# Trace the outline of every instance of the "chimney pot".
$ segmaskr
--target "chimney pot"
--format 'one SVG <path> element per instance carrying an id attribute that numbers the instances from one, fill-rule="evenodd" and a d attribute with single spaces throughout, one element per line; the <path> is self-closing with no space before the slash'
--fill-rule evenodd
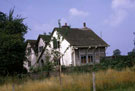
<path id="1" fill-rule="evenodd" d="M 69 30 L 70 26 L 66 25 L 68 24 L 66 22 L 65 25 L 61 27 L 64 28 L 68 28 Z"/>
<path id="2" fill-rule="evenodd" d="M 67 26 L 67 23 L 65 23 L 65 26 Z"/>
<path id="3" fill-rule="evenodd" d="M 86 27 L 86 23 L 84 21 L 83 25 L 85 29 Z"/>

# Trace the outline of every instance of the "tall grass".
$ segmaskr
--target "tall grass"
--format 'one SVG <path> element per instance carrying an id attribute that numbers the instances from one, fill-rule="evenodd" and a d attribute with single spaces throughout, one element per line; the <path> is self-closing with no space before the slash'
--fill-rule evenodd
<path id="1" fill-rule="evenodd" d="M 57 77 L 52 77 L 47 79 L 41 80 L 36 80 L 34 81 L 30 80 L 22 84 L 15 85 L 15 91 L 92 91 L 92 74 L 88 73 L 84 73 L 78 74 L 80 73 L 73 73 L 75 74 L 65 75 L 63 73 L 62 78 L 62 85 L 59 84 L 59 78 Z M 126 69 L 122 71 L 118 71 L 110 69 L 106 71 L 100 71 L 96 72 L 96 87 L 97 91 L 124 91 L 125 88 L 125 91 L 134 91 L 135 87 L 135 71 L 134 71 L 130 69 Z M 12 91 L 12 83 L 8 83 L 1 86 L 0 87 L 0 91 Z"/>

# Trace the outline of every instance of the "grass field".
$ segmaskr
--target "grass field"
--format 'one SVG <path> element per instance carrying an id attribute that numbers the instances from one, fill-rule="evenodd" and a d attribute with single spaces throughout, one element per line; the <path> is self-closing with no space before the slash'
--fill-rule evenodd
<path id="1" fill-rule="evenodd" d="M 47 79 L 41 80 L 29 80 L 25 82 L 22 84 L 15 84 L 15 91 L 92 91 L 92 74 L 90 73 L 73 73 L 75 74 L 66 75 L 62 74 L 62 85 L 59 84 L 59 78 L 57 77 L 52 77 Z M 118 71 L 110 69 L 106 71 L 100 71 L 96 72 L 96 91 L 135 91 L 135 71 L 130 69 L 126 69 L 122 71 Z M 0 86 L 0 91 L 12 91 L 12 83 L 7 83 L 5 84 Z"/>

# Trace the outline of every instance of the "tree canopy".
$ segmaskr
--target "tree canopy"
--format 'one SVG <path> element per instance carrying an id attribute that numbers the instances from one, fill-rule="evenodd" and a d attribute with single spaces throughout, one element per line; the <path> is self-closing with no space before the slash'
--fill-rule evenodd
<path id="1" fill-rule="evenodd" d="M 121 55 L 121 51 L 118 49 L 117 49 L 113 51 L 113 56 L 120 56 Z"/>
<path id="2" fill-rule="evenodd" d="M 17 15 L 16 17 L 13 16 L 14 10 L 10 10 L 9 15 L 6 14 L 2 12 L 0 12 L 0 74 L 3 75 L 9 75 L 7 74 L 12 75 L 18 73 L 22 73 L 24 70 L 23 65 L 24 61 L 23 63 L 25 56 L 25 41 L 24 36 L 27 32 L 28 27 L 23 22 L 24 18 L 21 18 L 21 17 Z"/>

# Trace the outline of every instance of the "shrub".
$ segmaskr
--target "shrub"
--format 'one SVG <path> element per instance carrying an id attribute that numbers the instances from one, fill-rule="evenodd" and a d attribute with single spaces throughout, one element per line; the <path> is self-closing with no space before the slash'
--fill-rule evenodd
<path id="1" fill-rule="evenodd" d="M 135 63 L 135 59 L 131 58 L 133 57 L 127 56 L 119 56 L 109 59 L 103 58 L 100 63 L 100 67 L 103 69 L 108 69 L 109 68 L 116 69 L 120 70 L 127 67 L 133 67 L 134 63 Z"/>
<path id="2" fill-rule="evenodd" d="M 43 71 L 47 72 L 47 75 L 45 76 L 49 77 L 50 76 L 50 72 L 54 70 L 54 63 L 50 62 L 51 61 L 46 61 L 42 68 L 42 72 Z"/>

